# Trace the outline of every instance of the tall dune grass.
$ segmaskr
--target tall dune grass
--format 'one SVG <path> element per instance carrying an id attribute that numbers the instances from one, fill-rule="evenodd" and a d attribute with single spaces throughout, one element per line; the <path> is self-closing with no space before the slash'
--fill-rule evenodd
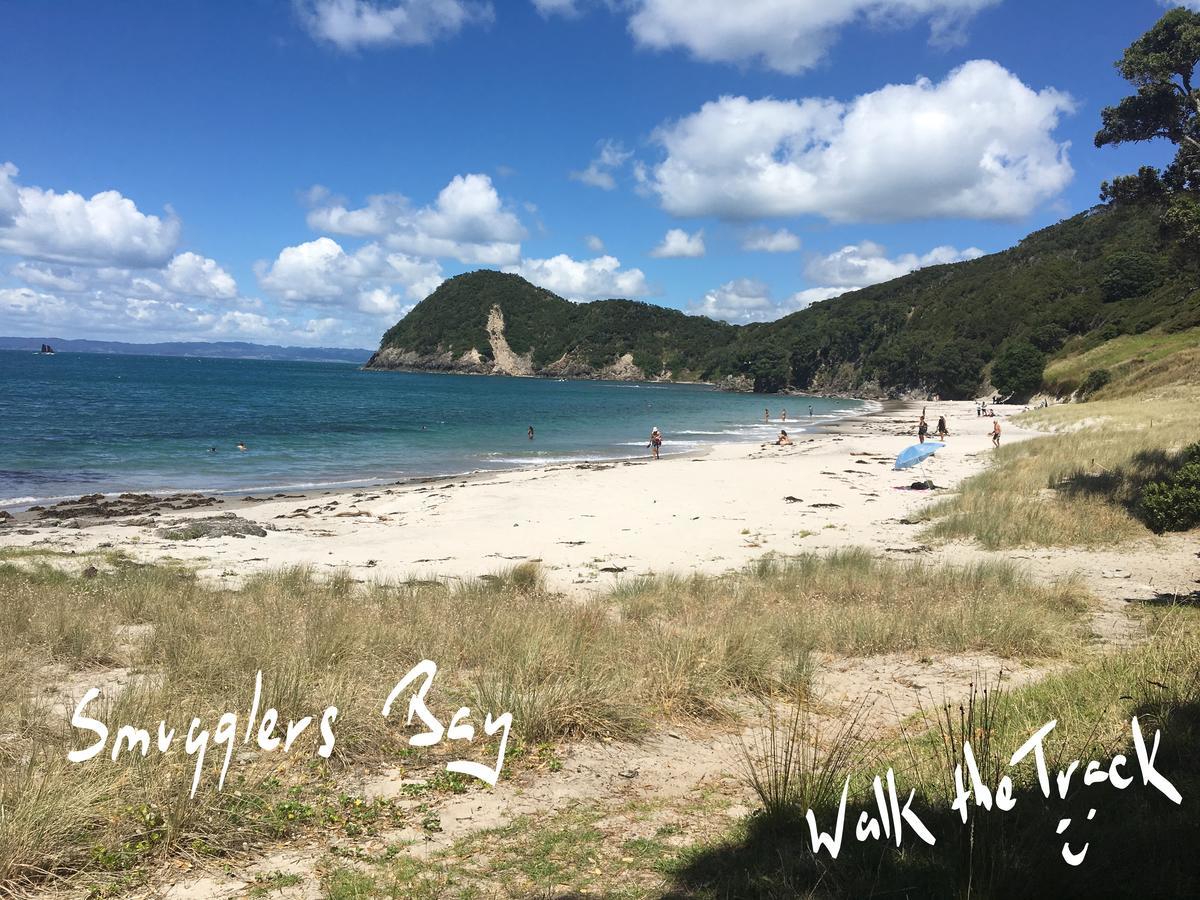
<path id="1" fill-rule="evenodd" d="M 633 739 L 657 720 L 729 716 L 729 699 L 804 694 L 817 650 L 862 655 L 895 650 L 976 649 L 1005 654 L 1058 656 L 1083 635 L 1084 594 L 1076 583 L 1040 587 L 1005 565 L 947 569 L 875 560 L 854 550 L 827 559 L 808 557 L 770 561 L 731 576 L 635 580 L 588 602 L 569 601 L 548 591 L 536 566 L 523 566 L 476 581 L 356 583 L 345 575 L 323 580 L 300 568 L 253 576 L 237 591 L 208 586 L 183 569 L 135 566 L 117 558 L 93 578 L 74 577 L 33 558 L 0 566 L 0 672 L 6 688 L 0 696 L 0 891 L 84 872 L 134 872 L 163 852 L 208 855 L 341 818 L 336 789 L 338 770 L 413 759 L 400 713 L 384 720 L 379 711 L 394 682 L 425 657 L 441 666 L 428 704 L 443 721 L 462 704 L 478 712 L 513 712 L 518 743 L 585 738 Z M 155 729 L 160 718 L 183 730 L 194 715 L 211 727 L 224 711 L 247 717 L 256 671 L 263 670 L 263 707 L 274 706 L 284 722 L 338 706 L 335 755 L 327 762 L 315 756 L 315 726 L 288 755 L 237 751 L 223 792 L 215 789 L 220 752 L 209 755 L 196 798 L 189 798 L 194 759 L 178 752 L 67 764 L 66 753 L 93 738 L 67 728 L 71 709 L 89 686 L 104 686 L 101 721 Z M 432 753 L 423 763 L 439 767 L 444 760 Z"/>

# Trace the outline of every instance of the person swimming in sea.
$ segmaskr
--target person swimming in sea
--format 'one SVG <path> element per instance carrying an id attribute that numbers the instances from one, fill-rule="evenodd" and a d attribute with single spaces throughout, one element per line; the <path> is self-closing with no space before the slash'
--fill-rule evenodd
<path id="1" fill-rule="evenodd" d="M 208 452 L 211 453 L 215 453 L 217 452 L 215 446 L 209 448 Z"/>
<path id="2" fill-rule="evenodd" d="M 246 452 L 247 448 L 244 442 L 239 442 L 236 447 L 237 450 Z"/>

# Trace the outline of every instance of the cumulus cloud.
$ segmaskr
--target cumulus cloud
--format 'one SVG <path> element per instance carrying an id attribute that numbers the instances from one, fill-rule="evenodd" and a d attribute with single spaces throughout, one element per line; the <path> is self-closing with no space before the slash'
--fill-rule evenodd
<path id="1" fill-rule="evenodd" d="M 690 234 L 682 229 L 677 228 L 668 230 L 661 243 L 649 252 L 651 256 L 657 258 L 696 258 L 704 256 L 706 252 L 703 234 L 703 230 Z"/>
<path id="2" fill-rule="evenodd" d="M 803 308 L 815 302 L 845 293 L 846 288 L 819 287 L 800 291 L 780 300 L 774 299 L 768 285 L 758 279 L 742 278 L 727 282 L 709 291 L 699 300 L 688 307 L 689 313 L 737 324 L 774 320 Z"/>
<path id="3" fill-rule="evenodd" d="M 793 74 L 809 69 L 821 61 L 841 29 L 860 21 L 878 25 L 908 25 L 921 19 L 929 22 L 933 42 L 950 43 L 961 37 L 965 24 L 980 10 L 997 4 L 1000 0 L 741 0 L 735 4 L 724 0 L 636 0 L 628 28 L 639 44 L 656 49 L 683 48 L 698 60 L 737 63 L 758 62 L 777 71 Z"/>
<path id="4" fill-rule="evenodd" d="M 648 296 L 651 292 L 643 272 L 638 268 L 621 269 L 619 259 L 610 255 L 583 260 L 577 260 L 565 254 L 543 259 L 522 259 L 518 265 L 506 267 L 504 271 L 520 275 L 533 283 L 562 296 L 574 300 L 587 300 L 613 298 L 634 298 Z"/>
<path id="5" fill-rule="evenodd" d="M 780 100 L 725 96 L 704 105 L 698 112 L 659 128 L 654 135 L 666 157 L 646 175 L 646 186 L 657 194 L 664 209 L 675 215 L 693 217 L 713 215 L 729 219 L 815 214 L 836 221 L 888 221 L 943 217 L 1005 220 L 1023 216 L 1063 190 L 1073 176 L 1065 144 L 1052 137 L 1060 116 L 1073 110 L 1073 100 L 1055 89 L 1035 91 L 994 61 L 972 61 L 958 68 L 938 84 L 923 78 L 912 84 L 891 85 L 846 103 L 826 99 Z"/>
<path id="6" fill-rule="evenodd" d="M 124 296 L 118 292 L 96 291 L 65 295 L 19 287 L 0 289 L 0 321 L 15 330 L 43 334 L 81 333 L 90 336 L 104 335 L 121 339 L 141 341 L 168 340 L 243 340 L 305 344 L 331 341 L 344 346 L 357 344 L 374 343 L 378 333 L 358 333 L 344 322 L 333 319 L 296 320 L 237 309 L 218 310 L 179 300 Z"/>
<path id="7" fill-rule="evenodd" d="M 982 250 L 972 247 L 962 250 L 949 246 L 939 246 L 922 255 L 909 253 L 889 258 L 884 247 L 869 241 L 864 241 L 858 244 L 846 246 L 826 256 L 811 260 L 806 267 L 806 274 L 811 280 L 846 290 L 863 287 L 897 278 L 923 267 L 952 263 L 979 258 L 984 255 Z"/>
<path id="8" fill-rule="evenodd" d="M 401 295 L 409 302 L 422 299 L 443 281 L 440 266 L 434 261 L 417 259 L 398 252 L 389 252 L 374 242 L 347 253 L 334 239 L 322 237 L 312 241 L 284 248 L 272 263 L 260 262 L 256 268 L 261 289 L 289 303 L 339 306 L 373 315 L 394 317 L 403 306 Z"/>
<path id="9" fill-rule="evenodd" d="M 52 266 L 22 261 L 10 268 L 10 274 L 31 286 L 69 293 L 77 293 L 86 289 L 87 281 L 75 273 L 70 266 Z"/>
<path id="10" fill-rule="evenodd" d="M 314 38 L 331 43 L 342 50 L 349 51 L 362 47 L 393 45 L 410 46 L 428 44 L 454 35 L 467 25 L 489 23 L 495 18 L 491 4 L 469 0 L 317 0 L 296 0 L 296 6 L 302 22 Z"/>
<path id="11" fill-rule="evenodd" d="M 520 243 L 526 232 L 518 217 L 505 207 L 489 176 L 481 174 L 456 175 L 439 193 L 434 204 L 414 209 L 408 199 L 401 194 L 379 194 L 368 197 L 365 207 L 351 209 L 322 189 L 309 190 L 308 197 L 316 203 L 307 215 L 307 222 L 314 230 L 350 236 L 379 238 L 390 249 L 420 256 L 453 258 L 467 264 L 500 265 L 515 263 L 520 255 Z"/>
<path id="12" fill-rule="evenodd" d="M 189 251 L 176 255 L 168 264 L 165 271 L 164 284 L 169 290 L 186 295 L 216 299 L 231 299 L 237 297 L 237 286 L 235 280 L 216 261 Z"/>
<path id="13" fill-rule="evenodd" d="M 53 262 L 87 265 L 119 265 L 139 267 L 161 267 L 171 256 L 179 240 L 180 222 L 170 211 L 163 217 L 142 213 L 132 201 L 114 190 L 103 191 L 88 198 L 72 191 L 60 193 L 53 190 L 19 184 L 16 180 L 19 172 L 15 164 L 0 164 L 0 252 Z"/>
<path id="14" fill-rule="evenodd" d="M 735 323 L 770 320 L 778 317 L 774 303 L 771 299 L 769 287 L 763 282 L 748 277 L 728 282 L 707 292 L 702 299 L 688 308 L 690 313 Z"/>
<path id="15" fill-rule="evenodd" d="M 764 228 L 756 228 L 749 231 L 743 236 L 742 247 L 745 251 L 755 252 L 778 253 L 794 252 L 799 250 L 801 246 L 801 239 L 786 228 L 780 228 L 774 231 Z"/>
<path id="16" fill-rule="evenodd" d="M 616 185 L 614 173 L 632 156 L 632 152 L 625 149 L 621 143 L 609 140 L 600 143 L 598 154 L 585 169 L 568 173 L 571 179 L 605 190 L 613 190 Z"/>

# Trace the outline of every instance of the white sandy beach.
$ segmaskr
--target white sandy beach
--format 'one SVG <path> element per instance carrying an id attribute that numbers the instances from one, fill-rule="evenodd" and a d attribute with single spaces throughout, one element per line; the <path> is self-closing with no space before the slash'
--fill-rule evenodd
<path id="1" fill-rule="evenodd" d="M 856 545 L 883 552 L 956 559 L 975 555 L 966 546 L 923 548 L 917 536 L 921 527 L 908 523 L 916 511 L 989 463 L 991 419 L 978 417 L 971 402 L 890 404 L 887 409 L 841 423 L 826 433 L 792 432 L 796 446 L 724 444 L 704 452 L 629 462 L 558 466 L 490 475 L 251 502 L 230 501 L 219 507 L 165 514 L 151 526 L 110 520 L 74 530 L 39 521 L 0 530 L 0 545 L 37 547 L 76 552 L 118 548 L 145 562 L 171 557 L 198 566 L 200 576 L 235 585 L 247 572 L 284 566 L 311 566 L 319 573 L 345 569 L 360 579 L 474 578 L 523 561 L 540 561 L 552 586 L 571 594 L 609 587 L 618 579 L 657 573 L 722 572 L 742 566 L 767 553 L 787 554 Z M 155 534 L 161 524 L 221 514 L 228 509 L 269 529 L 267 535 L 173 540 Z M 923 405 L 932 426 L 944 414 L 951 434 L 945 447 L 919 469 L 894 471 L 895 454 L 915 442 L 915 425 Z M 1117 565 L 1098 553 L 1037 551 L 1041 569 L 1049 573 Z M 1006 443 L 1034 435 L 1009 421 L 1021 407 L 996 407 Z M 912 491 L 908 486 L 927 477 L 940 490 Z M 1158 570 L 1159 584 L 1171 580 L 1174 564 Z M 1133 580 L 1153 583 L 1150 570 Z M 668 426 L 664 451 L 672 449 Z"/>

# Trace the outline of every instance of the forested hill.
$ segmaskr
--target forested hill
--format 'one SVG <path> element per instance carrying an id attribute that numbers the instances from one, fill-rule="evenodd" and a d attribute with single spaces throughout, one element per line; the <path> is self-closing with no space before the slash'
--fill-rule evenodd
<path id="1" fill-rule="evenodd" d="M 761 391 L 792 389 L 882 396 L 937 393 L 944 397 L 970 397 L 987 384 L 996 355 L 1049 357 L 1082 350 L 1121 334 L 1178 330 L 1200 324 L 1200 267 L 1163 236 L 1159 205 L 1146 202 L 1101 206 L 1028 236 L 1012 249 L 971 261 L 934 267 L 820 303 L 774 322 L 738 327 L 644 303 L 616 299 L 576 305 L 512 275 L 480 270 L 448 280 L 385 334 L 368 367 L 549 376 L 723 381 Z"/>

